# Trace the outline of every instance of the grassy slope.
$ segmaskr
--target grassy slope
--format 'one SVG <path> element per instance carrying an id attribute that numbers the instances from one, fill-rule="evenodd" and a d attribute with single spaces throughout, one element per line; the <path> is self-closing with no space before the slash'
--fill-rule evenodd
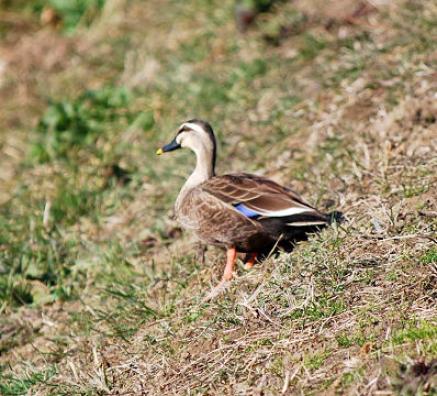
<path id="1" fill-rule="evenodd" d="M 353 1 L 336 2 L 338 9 L 318 0 L 283 2 L 259 19 L 256 27 L 243 36 L 235 32 L 233 2 L 121 1 L 109 1 L 89 27 L 80 26 L 73 35 L 64 35 L 60 27 L 41 26 L 31 9 L 10 9 L 1 22 L 1 53 L 8 66 L 1 76 L 0 149 L 3 160 L 0 169 L 0 391 L 4 394 L 140 394 L 353 394 L 432 393 L 431 360 L 437 358 L 435 217 L 436 149 L 436 7 L 433 1 L 395 1 L 391 6 L 364 7 Z M 271 258 L 248 273 L 241 269 L 228 292 L 209 304 L 202 303 L 203 294 L 220 278 L 224 256 L 219 250 L 209 249 L 206 266 L 198 263 L 191 237 L 181 233 L 171 216 L 171 205 L 194 160 L 185 152 L 156 159 L 153 149 L 170 138 L 179 122 L 194 116 L 210 120 L 220 138 L 219 171 L 243 170 L 261 173 L 291 185 L 319 207 L 342 209 L 350 220 L 344 226 L 328 230 L 299 245 L 293 253 Z M 48 204 L 50 216 L 43 221 L 43 210 Z"/>

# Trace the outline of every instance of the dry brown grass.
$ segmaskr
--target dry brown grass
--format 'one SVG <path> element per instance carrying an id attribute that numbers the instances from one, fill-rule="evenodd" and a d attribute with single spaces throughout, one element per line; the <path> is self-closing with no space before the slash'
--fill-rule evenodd
<path id="1" fill-rule="evenodd" d="M 62 174 L 76 179 L 66 190 L 95 186 L 101 202 L 71 224 L 48 224 L 46 233 L 52 244 L 76 244 L 61 260 L 72 261 L 70 277 L 74 298 L 14 307 L 5 303 L 1 306 L 0 335 L 0 365 L 5 394 L 48 394 L 253 395 L 346 394 L 351 395 L 432 394 L 436 389 L 437 334 L 436 293 L 437 158 L 436 49 L 432 39 L 437 11 L 433 2 L 342 1 L 339 12 L 319 1 L 282 2 L 269 14 L 260 15 L 258 25 L 243 36 L 236 35 L 231 1 L 221 4 L 154 2 L 149 4 L 111 0 L 92 26 L 66 38 L 58 29 L 26 25 L 0 42 L 0 60 L 7 60 L 1 87 L 2 100 L 0 151 L 6 160 L 0 168 L 0 202 L 18 201 L 12 213 L 30 223 L 40 221 L 46 199 L 56 200 L 63 183 Z M 334 207 L 346 213 L 349 222 L 325 231 L 298 245 L 294 252 L 271 257 L 248 273 L 239 267 L 237 278 L 226 293 L 208 304 L 201 302 L 205 292 L 219 280 L 223 257 L 217 249 L 208 250 L 205 267 L 198 264 L 191 236 L 182 234 L 171 217 L 171 202 L 191 163 L 176 156 L 159 162 L 151 158 L 154 146 L 168 138 L 176 124 L 196 112 L 212 121 L 218 130 L 222 148 L 220 170 L 252 170 L 292 185 L 320 207 Z M 103 155 L 82 151 L 72 161 L 80 165 L 80 174 L 73 173 L 68 163 L 60 161 L 22 165 L 36 132 L 30 132 L 48 99 L 76 98 L 83 89 L 97 88 L 110 80 L 134 90 L 131 108 L 152 111 L 157 127 L 145 132 L 129 120 L 109 123 L 110 132 L 94 142 Z M 133 181 L 112 183 L 108 170 L 115 163 L 130 171 Z M 31 292 L 47 296 L 55 287 L 40 280 L 30 280 Z M 39 241 L 29 225 L 28 235 L 37 250 Z M 217 93 L 226 85 L 227 100 Z M 0 239 L 0 249 L 9 249 L 8 243 Z M 19 195 L 24 184 L 29 195 Z"/>

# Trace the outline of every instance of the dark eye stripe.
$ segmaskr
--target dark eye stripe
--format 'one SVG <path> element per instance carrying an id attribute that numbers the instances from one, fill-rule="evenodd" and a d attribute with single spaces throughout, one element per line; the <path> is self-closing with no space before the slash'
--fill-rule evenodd
<path id="1" fill-rule="evenodd" d="M 187 132 L 191 130 L 187 127 L 185 126 L 184 126 L 178 131 L 178 135 L 179 134 L 183 132 Z"/>

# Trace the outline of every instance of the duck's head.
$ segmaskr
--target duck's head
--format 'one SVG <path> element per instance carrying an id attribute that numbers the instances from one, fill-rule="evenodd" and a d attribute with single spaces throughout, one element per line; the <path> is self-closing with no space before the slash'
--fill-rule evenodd
<path id="1" fill-rule="evenodd" d="M 170 143 L 157 150 L 156 154 L 160 155 L 164 153 L 187 147 L 194 151 L 198 156 L 205 154 L 211 158 L 214 167 L 215 164 L 216 152 L 216 142 L 213 130 L 210 124 L 202 120 L 192 119 L 181 124 L 175 137 Z"/>

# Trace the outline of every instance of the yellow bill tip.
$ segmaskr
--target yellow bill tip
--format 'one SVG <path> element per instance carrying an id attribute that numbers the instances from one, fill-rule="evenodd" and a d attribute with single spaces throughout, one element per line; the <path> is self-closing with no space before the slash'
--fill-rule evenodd
<path id="1" fill-rule="evenodd" d="M 165 152 L 161 149 L 163 148 L 159 148 L 156 152 L 157 155 L 160 155 L 164 153 Z"/>

